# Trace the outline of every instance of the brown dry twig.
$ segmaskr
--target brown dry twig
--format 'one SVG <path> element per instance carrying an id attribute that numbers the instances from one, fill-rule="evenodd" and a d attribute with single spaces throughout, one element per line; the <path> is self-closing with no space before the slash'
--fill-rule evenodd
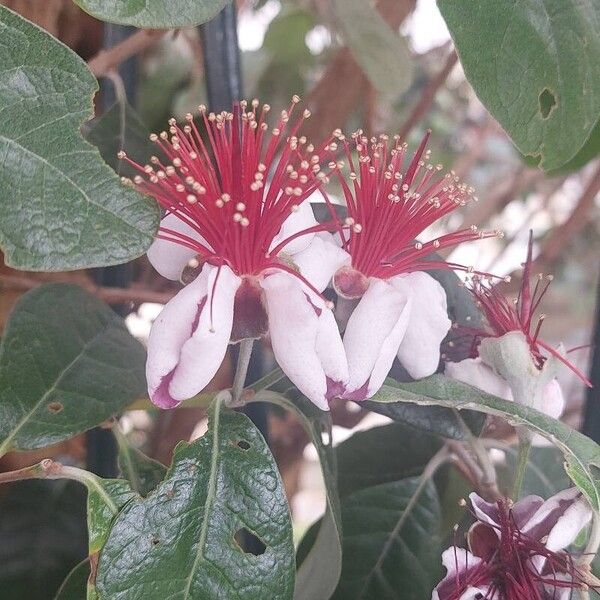
<path id="1" fill-rule="evenodd" d="M 97 77 L 103 77 L 118 67 L 121 63 L 147 49 L 171 30 L 147 29 L 138 31 L 123 41 L 109 49 L 101 51 L 88 62 L 88 66 L 91 72 Z"/>

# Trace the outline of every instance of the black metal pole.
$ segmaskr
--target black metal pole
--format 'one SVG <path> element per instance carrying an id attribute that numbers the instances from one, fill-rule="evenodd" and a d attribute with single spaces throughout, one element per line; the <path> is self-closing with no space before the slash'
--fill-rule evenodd
<path id="1" fill-rule="evenodd" d="M 118 476 L 117 458 L 118 450 L 115 438 L 109 429 L 96 428 L 87 432 L 87 468 L 92 472 L 102 477 L 112 478 Z M 102 285 L 125 288 L 130 285 L 132 278 L 132 263 L 117 266 L 100 268 L 93 271 L 93 276 L 96 282 Z M 133 57 L 120 64 L 118 72 L 121 79 L 126 97 L 131 104 L 135 104 L 135 98 L 137 82 L 137 59 Z M 105 24 L 103 46 L 109 48 L 119 43 L 131 35 L 135 28 L 109 24 Z M 113 82 L 107 78 L 101 80 L 100 98 L 102 111 L 107 111 L 117 100 L 117 94 Z M 118 306 L 113 309 L 124 317 L 129 311 L 127 306 Z"/>
<path id="2" fill-rule="evenodd" d="M 582 429 L 583 433 L 598 443 L 600 443 L 600 278 L 599 276 L 597 292 L 596 311 L 594 330 L 591 342 L 593 348 L 589 379 L 593 387 L 588 388 Z"/>

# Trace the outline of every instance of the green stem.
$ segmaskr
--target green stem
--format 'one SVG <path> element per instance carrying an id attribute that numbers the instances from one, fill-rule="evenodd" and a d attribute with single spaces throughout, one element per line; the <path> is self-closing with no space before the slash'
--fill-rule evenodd
<path id="1" fill-rule="evenodd" d="M 248 369 L 253 347 L 254 339 L 250 338 L 245 338 L 240 343 L 237 365 L 231 390 L 232 400 L 232 405 L 235 406 L 240 404 L 246 380 Z"/>
<path id="2" fill-rule="evenodd" d="M 518 501 L 528 462 L 528 460 L 531 447 L 531 436 L 528 431 L 523 432 L 519 432 L 519 446 L 515 476 L 513 486 L 512 497 L 514 501 Z"/>

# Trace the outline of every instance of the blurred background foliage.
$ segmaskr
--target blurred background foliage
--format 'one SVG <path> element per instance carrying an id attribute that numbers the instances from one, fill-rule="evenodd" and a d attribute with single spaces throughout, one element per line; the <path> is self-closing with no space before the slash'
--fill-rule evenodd
<path id="1" fill-rule="evenodd" d="M 526 162 L 500 125 L 484 107 L 467 80 L 444 21 L 434 0 L 237 0 L 239 35 L 245 96 L 259 98 L 278 110 L 287 106 L 292 95 L 299 94 L 313 113 L 303 132 L 313 142 L 323 141 L 336 126 L 351 132 L 359 128 L 370 134 L 397 133 L 413 145 L 431 128 L 433 158 L 476 187 L 479 202 L 456 211 L 440 228 L 475 225 L 505 230 L 506 236 L 455 250 L 452 259 L 503 275 L 513 274 L 521 265 L 530 228 L 534 231 L 537 270 L 556 277 L 543 309 L 549 316 L 544 325 L 546 338 L 552 342 L 563 341 L 568 348 L 588 345 L 593 325 L 600 252 L 600 176 L 598 127 L 577 157 L 549 174 Z M 121 167 L 114 157 L 124 138 L 126 148 L 141 157 L 150 152 L 145 132 L 165 130 L 169 117 L 181 118 L 207 101 L 200 30 L 192 27 L 164 35 L 138 57 L 136 97 L 123 127 L 118 110 L 112 109 L 86 127 L 86 134 L 116 171 Z M 43 274 L 18 272 L 0 266 L 0 329 L 18 296 L 43 281 L 75 282 L 125 310 L 130 331 L 143 341 L 161 307 L 178 288 L 155 274 L 144 257 L 134 263 L 131 289 L 121 294 L 110 288 L 98 288 L 89 272 Z M 273 410 L 269 415 L 270 443 L 279 464 L 299 533 L 323 512 L 324 499 L 317 458 L 300 424 L 288 415 Z M 200 436 L 207 426 L 203 409 L 185 409 L 167 413 L 131 411 L 121 419 L 121 427 L 135 446 L 167 465 L 177 440 Z M 0 0 L 4 4 L 48 30 L 89 61 L 102 47 L 102 23 L 83 13 L 69 0 Z M 26 598 L 33 600 L 51 598 L 62 576 L 85 554 L 84 544 L 74 537 L 70 552 L 48 552 L 60 563 L 35 561 L 41 572 L 32 574 L 17 561 L 0 570 L 0 590 L 15 589 L 16 596 L 0 592 L 1 599 L 24 598 L 14 581 L 32 577 Z M 61 541 L 52 533 L 58 522 L 46 513 L 38 514 L 38 526 L 29 520 L 32 508 L 28 499 L 40 492 L 30 486 L 15 504 L 16 487 L 0 489 L 0 546 L 6 549 L 14 536 L 15 523 L 27 522 L 32 536 L 36 527 L 51 545 Z M 343 441 L 352 430 L 386 424 L 384 418 L 341 404 L 333 406 L 334 440 Z M 568 398 L 567 422 L 578 425 L 585 391 L 566 368 L 559 374 Z M 85 444 L 80 437 L 44 452 L 74 464 L 85 460 Z M 8 454 L 0 460 L 0 469 L 7 470 L 35 462 L 37 456 Z M 61 519 L 64 489 L 54 485 L 51 493 L 56 502 L 46 507 Z M 229 386 L 232 366 L 226 362 L 213 384 L 215 389 Z M 569 356 L 585 372 L 590 353 L 588 346 Z M 493 421 L 492 430 L 496 437 L 511 441 L 511 428 Z M 82 520 L 82 498 L 70 498 L 80 507 L 67 509 L 75 521 Z M 456 3 L 440 0 L 442 11 L 450 13 Z M 448 489 L 455 485 L 463 494 L 464 482 L 450 481 Z M 514 291 L 518 282 L 513 278 L 506 290 Z M 18 542 L 15 557 L 23 549 Z"/>

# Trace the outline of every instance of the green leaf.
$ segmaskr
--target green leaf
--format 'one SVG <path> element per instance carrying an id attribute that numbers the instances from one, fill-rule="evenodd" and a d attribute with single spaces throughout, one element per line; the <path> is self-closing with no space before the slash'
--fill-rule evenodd
<path id="1" fill-rule="evenodd" d="M 175 28 L 199 25 L 211 19 L 227 4 L 229 0 L 169 0 L 74 0 L 76 4 L 96 18 L 107 22 L 134 26 L 142 28 Z"/>
<path id="2" fill-rule="evenodd" d="M 142 496 L 145 496 L 151 491 L 164 479 L 167 469 L 163 464 L 147 456 L 130 444 L 123 434 L 116 433 L 119 451 L 118 458 L 118 463 L 122 476 L 130 482 L 132 488 Z"/>
<path id="3" fill-rule="evenodd" d="M 573 158 L 559 168 L 549 173 L 551 176 L 577 171 L 599 155 L 600 155 L 600 118 L 590 136 L 584 145 Z"/>
<path id="4" fill-rule="evenodd" d="M 508 133 L 521 153 L 539 159 L 539 166 L 545 170 L 557 169 L 572 159 L 586 143 L 598 121 L 600 109 L 600 6 L 593 0 L 523 0 L 507 2 L 488 0 L 472 3 L 461 0 L 438 0 L 438 5 L 449 28 L 467 78 L 482 102 Z"/>
<path id="5" fill-rule="evenodd" d="M 0 5 L 0 154 L 3 160 L 0 175 L 0 244 L 10 267 L 32 270 L 64 270 L 107 265 L 125 262 L 143 254 L 152 242 L 158 223 L 158 209 L 153 201 L 123 186 L 112 170 L 105 164 L 97 150 L 83 139 L 79 132 L 82 123 L 93 115 L 92 98 L 98 87 L 95 79 L 78 56 L 47 33 Z"/>
<path id="6" fill-rule="evenodd" d="M 100 557 L 97 580 L 99 595 L 113 600 L 176 597 L 182 600 L 196 598 L 226 598 L 230 600 L 276 598 L 284 600 L 291 598 L 294 584 L 294 557 L 290 516 L 280 477 L 274 460 L 261 434 L 245 415 L 225 409 L 217 399 L 210 410 L 209 430 L 206 435 L 192 444 L 179 443 L 166 478 L 146 499 L 135 498 L 122 509 L 114 524 Z M 238 540 L 243 531 L 257 538 L 265 545 L 263 554 L 255 555 L 243 550 Z"/>
<path id="7" fill-rule="evenodd" d="M 86 559 L 74 567 L 61 586 L 53 600 L 82 600 L 86 597 L 87 589 L 87 583 L 90 573 L 90 559 Z"/>
<path id="8" fill-rule="evenodd" d="M 157 154 L 158 149 L 149 139 L 149 131 L 139 116 L 129 104 L 117 102 L 99 117 L 90 123 L 85 136 L 88 141 L 97 147 L 102 157 L 119 175 L 132 176 L 138 173 L 125 161 L 119 159 L 117 155 L 121 151 L 126 151 L 129 157 L 140 164 L 146 164 L 152 155 Z"/>
<path id="9" fill-rule="evenodd" d="M 342 516 L 344 531 L 344 556 L 341 580 L 332 600 L 423 600 L 430 597 L 441 571 L 440 506 L 435 486 L 431 480 L 427 481 L 420 491 L 420 478 L 412 478 L 388 483 L 358 491 L 342 501 Z"/>
<path id="10" fill-rule="evenodd" d="M 327 499 L 326 513 L 317 532 L 311 549 L 305 552 L 305 544 L 297 559 L 302 558 L 297 574 L 294 600 L 313 600 L 317 598 L 329 598 L 335 589 L 341 573 L 342 554 L 341 539 L 342 533 L 341 516 L 337 486 L 337 473 L 335 453 L 332 446 L 331 431 L 332 425 L 330 413 L 321 411 L 311 402 L 299 394 L 294 394 L 293 400 L 279 393 L 264 390 L 257 393 L 250 401 L 261 401 L 275 404 L 293 412 L 305 428 L 318 453 Z"/>
<path id="11" fill-rule="evenodd" d="M 4 600 L 47 600 L 53 596 L 69 572 L 86 554 L 85 517 L 85 498 L 83 490 L 76 484 L 66 481 L 21 481 L 2 488 L 2 496 L 0 504 L 0 597 Z M 81 600 L 86 596 L 79 596 L 76 600 Z"/>
<path id="12" fill-rule="evenodd" d="M 29 449 L 43 447 L 69 438 L 99 424 L 145 393 L 144 363 L 145 353 L 142 345 L 129 334 L 121 318 L 93 295 L 75 286 L 63 284 L 51 284 L 38 287 L 24 295 L 13 308 L 0 345 L 0 456 L 12 449 Z"/>
<path id="13" fill-rule="evenodd" d="M 403 38 L 386 23 L 373 4 L 364 0 L 332 0 L 332 6 L 346 42 L 354 58 L 377 90 L 385 95 L 398 96 L 410 86 L 412 75 L 412 59 L 407 45 Z"/>
<path id="14" fill-rule="evenodd" d="M 424 468 L 441 446 L 441 442 L 437 437 L 425 434 L 400 423 L 392 423 L 356 433 L 336 447 L 338 470 L 338 490 L 342 497 L 361 489 L 422 474 Z"/>
<path id="15" fill-rule="evenodd" d="M 565 469 L 570 478 L 584 493 L 595 511 L 600 511 L 600 446 L 582 434 L 572 429 L 567 425 L 531 408 L 487 394 L 473 387 L 440 375 L 435 375 L 416 382 L 398 384 L 394 387 L 384 385 L 371 401 L 383 403 L 407 402 L 425 405 L 438 405 L 456 409 L 461 411 L 466 409 L 475 410 L 506 418 L 512 425 L 522 425 L 543 436 L 561 449 L 565 459 Z"/>

